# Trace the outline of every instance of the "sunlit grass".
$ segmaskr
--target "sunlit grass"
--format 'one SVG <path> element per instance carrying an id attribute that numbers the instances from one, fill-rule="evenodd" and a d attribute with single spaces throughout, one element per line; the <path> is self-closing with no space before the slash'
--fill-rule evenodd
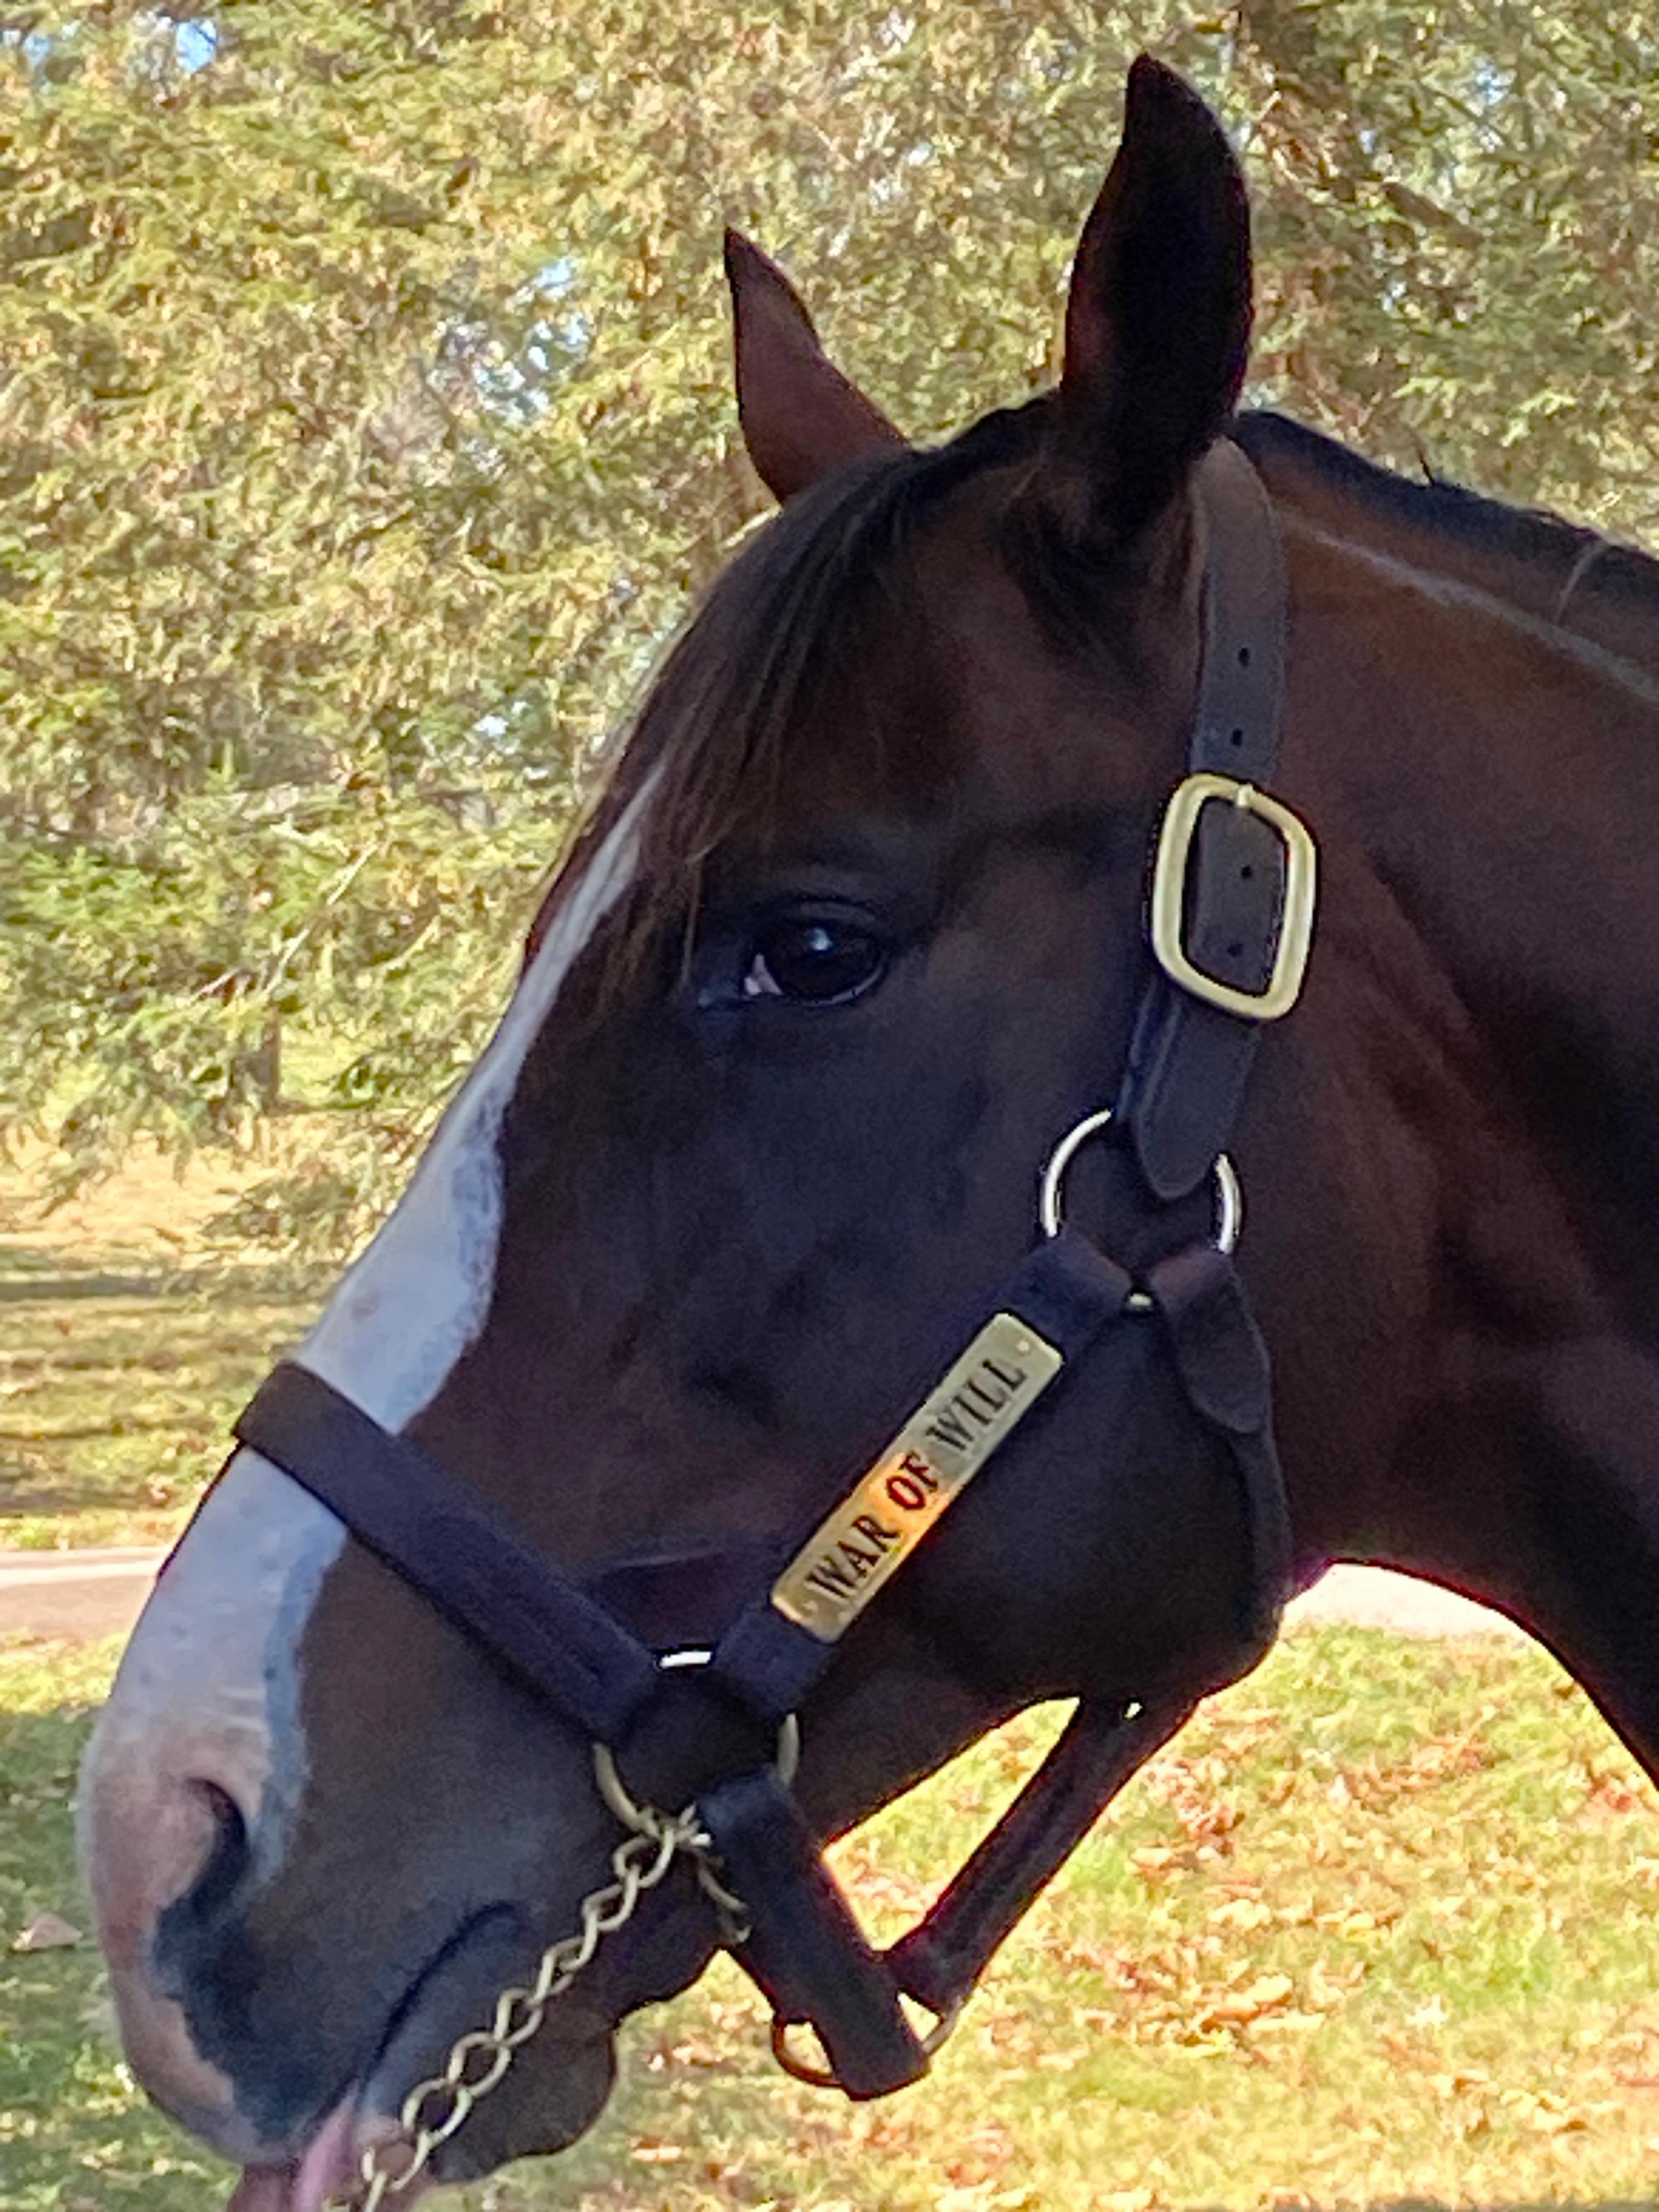
<path id="1" fill-rule="evenodd" d="M 194 1231 L 227 1194 L 222 1180 L 203 1170 L 181 1186 L 163 1162 L 148 1158 L 59 1213 L 43 1215 L 27 1182 L 13 1176 L 0 1183 L 0 1546 L 30 1547 L 169 1542 L 224 1455 L 230 1420 L 281 1350 L 301 1334 L 317 1306 L 322 1283 L 272 1266 L 202 1268 Z"/>
<path id="2" fill-rule="evenodd" d="M 730 1967 L 629 2029 L 623 2087 L 594 2136 L 562 2160 L 518 2167 L 461 2200 L 475 2212 L 729 2212 L 735 2207 L 946 2209 L 1263 2206 L 1428 2200 L 1502 2203 L 1649 2199 L 1659 2146 L 1659 1808 L 1626 1754 L 1542 1654 L 1511 1644 L 1411 1643 L 1369 1630 L 1299 1632 L 1143 1776 L 1015 1937 L 927 2083 L 868 2108 L 796 2087 L 770 2067 L 757 2001 Z M 0 2201 L 9 2212 L 198 2212 L 222 2199 L 228 2177 L 143 2106 L 95 2020 L 96 1965 L 86 1948 L 4 1957 L 0 1971 Z M 0 1927 L 14 1931 L 44 1908 L 85 1925 L 69 1862 L 73 1760 L 113 1656 L 34 1647 L 0 1654 Z M 1045 1722 L 1018 1723 L 842 1849 L 842 1871 L 884 1932 L 924 1902 L 1040 1748 Z"/>

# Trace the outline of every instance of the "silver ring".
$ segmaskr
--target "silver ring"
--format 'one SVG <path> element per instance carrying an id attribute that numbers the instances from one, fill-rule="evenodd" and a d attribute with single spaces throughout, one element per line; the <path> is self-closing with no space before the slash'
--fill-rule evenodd
<path id="1" fill-rule="evenodd" d="M 1039 1223 L 1045 1236 L 1053 1239 L 1063 1226 L 1062 1195 L 1065 1174 L 1076 1154 L 1088 1140 L 1106 1129 L 1115 1120 L 1114 1109 L 1105 1107 L 1082 1118 L 1056 1145 L 1041 1175 L 1038 1200 Z M 1218 1249 L 1229 1256 L 1237 1246 L 1243 1224 L 1243 1204 L 1241 1183 L 1229 1156 L 1222 1152 L 1213 1163 L 1216 1206 L 1215 1243 Z M 1129 1303 L 1139 1310 L 1148 1304 L 1144 1293 L 1136 1292 Z"/>
<path id="2" fill-rule="evenodd" d="M 623 1825 L 638 1832 L 651 1832 L 653 1808 L 642 1808 L 623 1783 L 613 1750 L 605 1744 L 594 1743 L 592 1748 L 595 1778 L 602 1798 Z M 791 1712 L 780 1723 L 775 1759 L 778 1778 L 787 1789 L 793 1784 L 799 1766 L 801 1740 L 799 1717 Z M 707 1648 L 689 1647 L 659 1655 L 656 1664 L 664 1672 L 708 1666 L 714 1654 Z"/>

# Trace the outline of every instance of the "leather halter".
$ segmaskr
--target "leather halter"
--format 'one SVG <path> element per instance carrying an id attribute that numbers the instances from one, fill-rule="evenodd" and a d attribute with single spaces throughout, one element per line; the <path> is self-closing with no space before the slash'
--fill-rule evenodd
<path id="1" fill-rule="evenodd" d="M 1311 920 L 1312 842 L 1294 817 L 1258 793 L 1277 765 L 1285 645 L 1285 585 L 1278 528 L 1260 478 L 1236 446 L 1223 441 L 1206 456 L 1197 478 L 1207 541 L 1199 700 L 1189 766 L 1166 819 L 1153 911 L 1154 969 L 1136 1018 L 1115 1117 L 1127 1136 L 1153 1223 L 1168 1225 L 1136 1276 L 1058 1224 L 985 1305 L 1057 1353 L 1056 1389 L 1081 1359 L 1102 1358 L 1130 1331 L 1156 1329 L 1194 1424 L 1224 1445 L 1241 1488 L 1250 1546 L 1248 1617 L 1237 1625 L 1237 1672 L 1255 1662 L 1274 1638 L 1291 1576 L 1288 1514 L 1273 1434 L 1268 1358 L 1228 1249 L 1193 1230 L 1194 1202 L 1230 1142 L 1265 1018 L 1293 999 Z M 884 1954 L 868 1948 L 784 1778 L 769 1764 L 717 1782 L 697 1796 L 698 1814 L 750 1923 L 726 1940 L 771 2001 L 779 2027 L 810 2021 L 830 2060 L 824 2078 L 860 2099 L 886 2093 L 925 2072 L 930 2053 L 900 2007 L 901 1993 L 951 2017 L 1000 1944 L 1120 1787 L 1187 1718 L 1196 1697 L 1144 1707 L 1080 1705 L 1048 1759 L 918 1926 Z M 236 1437 L 329 1505 L 356 1539 L 597 1746 L 616 1747 L 664 1692 L 662 1659 L 614 1611 L 539 1557 L 491 1504 L 301 1365 L 276 1367 L 236 1424 Z M 698 1679 L 770 1730 L 796 1713 L 836 1648 L 780 1606 L 781 1583 L 768 1577 L 714 1639 Z M 1013 1480 L 1018 1436 L 996 1445 L 992 1481 Z"/>

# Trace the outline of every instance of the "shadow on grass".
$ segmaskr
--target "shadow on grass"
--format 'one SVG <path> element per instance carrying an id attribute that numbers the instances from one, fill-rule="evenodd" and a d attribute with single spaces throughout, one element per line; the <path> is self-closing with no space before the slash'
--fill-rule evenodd
<path id="1" fill-rule="evenodd" d="M 191 1288 L 191 1279 L 167 1275 L 122 1275 L 94 1273 L 56 1276 L 16 1275 L 9 1272 L 0 1275 L 0 1304 L 39 1304 L 92 1300 L 106 1297 L 152 1297 Z"/>
<path id="2" fill-rule="evenodd" d="M 40 1428 L 15 1429 L 0 1428 L 0 1445 L 52 1445 L 116 1437 L 174 1431 L 179 1424 L 173 1418 L 134 1416 L 117 1411 L 106 1421 L 76 1426 L 51 1425 Z"/>
<path id="3" fill-rule="evenodd" d="M 15 1267 L 15 1253 L 0 1251 L 0 1304 L 19 1304 L 89 1301 L 103 1298 L 201 1298 L 229 1304 L 319 1297 L 340 1276 L 341 1267 L 280 1259 L 239 1261 L 222 1266 L 160 1267 L 133 1273 L 110 1271 L 64 1272 L 58 1255 L 56 1274 L 32 1273 Z"/>
<path id="4" fill-rule="evenodd" d="M 90 1479 L 81 1482 L 50 1481 L 34 1479 L 27 1468 L 21 1470 L 0 1460 L 0 1484 L 6 1486 L 3 1504 L 0 1504 L 0 1542 L 9 1522 L 52 1515 L 77 1513 L 104 1505 L 107 1500 L 107 1486 Z"/>
<path id="5" fill-rule="evenodd" d="M 48 1273 L 34 1269 L 43 1247 L 0 1250 L 0 1539 L 25 1543 L 151 1540 L 171 1531 L 156 1522 L 188 1506 L 223 1457 L 220 1431 L 283 1349 L 304 1332 L 319 1304 L 317 1271 L 289 1261 L 174 1267 L 163 1257 L 132 1273 L 120 1249 L 83 1273 L 61 1253 Z"/>

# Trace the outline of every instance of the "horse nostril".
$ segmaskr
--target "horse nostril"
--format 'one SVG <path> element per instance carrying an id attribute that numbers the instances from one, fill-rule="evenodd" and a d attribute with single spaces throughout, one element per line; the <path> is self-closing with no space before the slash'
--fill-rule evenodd
<path id="1" fill-rule="evenodd" d="M 176 1929 L 188 1924 L 202 1929 L 220 1921 L 241 1893 L 252 1860 L 247 1824 L 239 1807 L 228 1792 L 214 1782 L 195 1778 L 184 1785 L 203 1802 L 213 1825 L 212 1840 L 199 1870 L 191 1885 L 164 1910 L 161 1919 Z"/>

